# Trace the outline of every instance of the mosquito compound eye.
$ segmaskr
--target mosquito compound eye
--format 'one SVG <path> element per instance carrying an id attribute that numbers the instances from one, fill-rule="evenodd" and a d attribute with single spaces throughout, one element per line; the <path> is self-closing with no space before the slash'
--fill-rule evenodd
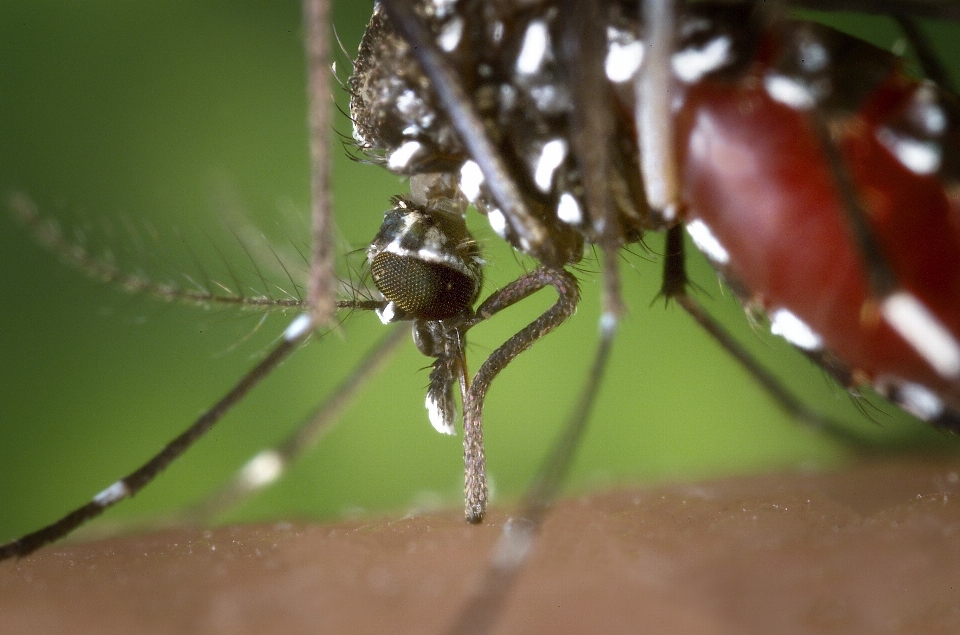
<path id="1" fill-rule="evenodd" d="M 380 231 L 367 252 L 373 280 L 378 289 L 395 308 L 390 321 L 406 318 L 416 318 L 430 320 L 444 320 L 461 314 L 468 309 L 478 295 L 482 281 L 482 260 L 476 243 L 467 230 L 463 217 L 440 209 L 422 207 L 403 199 L 396 199 L 397 207 L 387 213 Z"/>
<path id="2" fill-rule="evenodd" d="M 426 261 L 416 257 L 399 256 L 389 252 L 383 252 L 374 258 L 371 267 L 373 279 L 377 287 L 384 296 L 407 314 L 431 320 L 442 320 L 459 314 L 469 306 L 476 293 L 476 285 L 468 276 L 444 264 Z"/>

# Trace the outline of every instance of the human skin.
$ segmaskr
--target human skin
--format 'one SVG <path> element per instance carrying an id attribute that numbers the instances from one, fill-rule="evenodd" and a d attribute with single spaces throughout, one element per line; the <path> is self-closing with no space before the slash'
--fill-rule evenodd
<path id="1" fill-rule="evenodd" d="M 526 569 L 520 574 L 494 630 L 499 633 L 921 633 L 958 632 L 960 621 L 960 469 L 955 458 L 924 455 L 864 462 L 834 472 L 775 474 L 607 492 L 563 500 L 551 513 Z M 455 512 L 406 518 L 352 521 L 329 525 L 284 523 L 204 529 L 184 528 L 81 544 L 55 545 L 25 559 L 0 564 L 0 632 L 9 633 L 300 633 L 438 633 L 451 623 L 482 576 L 483 568 L 508 514 L 496 509 L 482 526 L 467 526 Z"/>

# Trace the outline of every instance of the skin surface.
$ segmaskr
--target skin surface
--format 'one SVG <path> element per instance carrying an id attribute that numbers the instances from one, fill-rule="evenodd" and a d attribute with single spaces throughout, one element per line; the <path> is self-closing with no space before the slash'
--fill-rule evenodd
<path id="1" fill-rule="evenodd" d="M 550 516 L 528 568 L 521 575 L 498 625 L 501 633 L 645 632 L 668 633 L 955 633 L 960 626 L 960 468 L 955 459 L 925 455 L 858 464 L 836 472 L 779 474 L 606 493 L 562 501 Z M 319 633 L 435 633 L 449 624 L 475 584 L 506 516 L 496 509 L 489 522 L 476 527 L 463 524 L 457 512 L 413 518 L 357 521 L 331 525 L 279 524 L 181 530 L 49 548 L 30 558 L 0 565 L 0 632 L 9 633 Z"/>

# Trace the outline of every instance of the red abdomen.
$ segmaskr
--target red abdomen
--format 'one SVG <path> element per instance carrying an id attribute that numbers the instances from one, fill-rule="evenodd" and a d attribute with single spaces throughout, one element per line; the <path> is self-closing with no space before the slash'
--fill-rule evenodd
<path id="1" fill-rule="evenodd" d="M 714 263 L 742 287 L 746 301 L 762 305 L 775 321 L 788 316 L 780 331 L 802 348 L 831 353 L 860 381 L 869 382 L 919 416 L 936 421 L 943 408 L 960 410 L 960 207 L 956 186 L 945 176 L 953 166 L 957 116 L 934 87 L 905 77 L 897 65 L 850 113 L 814 112 L 799 94 L 782 93 L 769 79 L 779 77 L 770 68 L 761 65 L 736 81 L 706 80 L 687 86 L 677 125 L 688 229 Z M 870 293 L 867 270 L 842 201 L 837 176 L 831 169 L 813 119 L 816 115 L 827 121 L 882 257 L 894 274 L 896 289 L 886 302 Z"/>

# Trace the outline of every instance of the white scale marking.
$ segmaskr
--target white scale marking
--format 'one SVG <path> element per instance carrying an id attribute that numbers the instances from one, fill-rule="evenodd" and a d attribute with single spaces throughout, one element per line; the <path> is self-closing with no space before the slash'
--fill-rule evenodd
<path id="1" fill-rule="evenodd" d="M 939 105 L 932 103 L 924 103 L 923 106 L 918 107 L 919 112 L 918 114 L 924 128 L 927 133 L 933 135 L 940 135 L 946 130 L 947 124 L 947 119 L 943 110 Z"/>
<path id="2" fill-rule="evenodd" d="M 309 314 L 303 313 L 293 320 L 284 332 L 283 336 L 286 341 L 290 342 L 298 339 L 308 330 L 312 328 L 312 322 Z"/>
<path id="3" fill-rule="evenodd" d="M 920 419 L 926 421 L 934 420 L 944 412 L 945 407 L 943 402 L 934 392 L 922 385 L 910 382 L 905 382 L 897 386 L 898 404 L 905 410 Z"/>
<path id="4" fill-rule="evenodd" d="M 487 212 L 487 217 L 491 227 L 498 236 L 502 238 L 506 237 L 507 222 L 502 212 L 498 209 L 492 209 Z"/>
<path id="5" fill-rule="evenodd" d="M 448 420 L 445 416 L 439 404 L 428 395 L 425 400 L 425 404 L 431 424 L 439 433 L 447 435 L 455 435 L 455 430 L 452 421 Z"/>
<path id="6" fill-rule="evenodd" d="M 404 136 L 415 136 L 420 134 L 433 123 L 435 115 L 428 110 L 424 102 L 413 90 L 407 89 L 397 97 L 396 106 L 398 112 L 411 122 L 402 132 Z"/>
<path id="7" fill-rule="evenodd" d="M 396 316 L 396 305 L 393 301 L 389 301 L 382 309 L 376 309 L 376 314 L 383 324 L 389 324 L 393 322 Z"/>
<path id="8" fill-rule="evenodd" d="M 823 348 L 823 339 L 797 316 L 788 310 L 781 308 L 773 312 L 770 317 L 770 331 L 775 335 L 779 335 L 795 346 L 804 350 L 815 351 Z"/>
<path id="9" fill-rule="evenodd" d="M 567 150 L 567 144 L 565 140 L 557 138 L 547 142 L 543 147 L 535 169 L 534 180 L 539 190 L 546 193 L 550 190 L 554 174 L 556 170 L 566 158 Z"/>
<path id="10" fill-rule="evenodd" d="M 253 489 L 264 486 L 277 480 L 283 472 L 285 466 L 285 462 L 282 456 L 274 450 L 266 450 L 257 454 L 242 467 L 240 477 L 248 488 Z"/>
<path id="11" fill-rule="evenodd" d="M 131 492 L 123 480 L 119 480 L 108 487 L 93 497 L 93 502 L 102 507 L 107 507 L 129 496 Z"/>
<path id="12" fill-rule="evenodd" d="M 476 162 L 469 160 L 462 165 L 460 173 L 460 189 L 469 202 L 473 204 L 479 196 L 481 186 L 484 181 L 484 177 L 481 170 Z"/>
<path id="13" fill-rule="evenodd" d="M 424 244 L 426 248 L 438 251 L 442 249 L 449 239 L 438 227 L 434 226 L 428 228 L 424 235 Z"/>
<path id="14" fill-rule="evenodd" d="M 398 111 L 406 117 L 411 117 L 421 106 L 421 101 L 413 90 L 407 89 L 397 97 L 396 104 Z"/>
<path id="15" fill-rule="evenodd" d="M 686 229 L 697 247 L 714 262 L 721 265 L 726 265 L 730 259 L 729 253 L 714 235 L 708 226 L 701 219 L 696 219 L 686 224 Z"/>
<path id="16" fill-rule="evenodd" d="M 535 20 L 528 25 L 520 51 L 516 61 L 516 71 L 523 75 L 532 75 L 539 71 L 545 59 L 549 45 L 549 37 L 546 23 L 541 20 Z"/>
<path id="17" fill-rule="evenodd" d="M 409 141 L 404 143 L 390 155 L 387 165 L 391 170 L 399 170 L 405 168 L 416 153 L 422 148 L 422 143 L 415 141 Z"/>
<path id="18" fill-rule="evenodd" d="M 628 81 L 636 74 L 642 62 L 644 53 L 644 46 L 642 41 L 636 40 L 625 44 L 617 42 L 610 42 L 605 62 L 605 74 L 610 81 L 617 83 Z"/>
<path id="19" fill-rule="evenodd" d="M 530 96 L 534 102 L 537 109 L 543 113 L 555 114 L 559 114 L 569 103 L 568 95 L 566 91 L 558 91 L 554 85 L 550 84 L 546 84 L 531 87 L 529 91 Z"/>
<path id="20" fill-rule="evenodd" d="M 809 110 L 817 104 L 814 96 L 808 88 L 793 78 L 778 74 L 767 74 L 764 78 L 764 87 L 770 97 L 775 100 L 797 110 Z"/>
<path id="21" fill-rule="evenodd" d="M 884 127 L 878 130 L 876 134 L 877 138 L 897 159 L 902 165 L 912 172 L 919 175 L 928 175 L 936 173 L 940 167 L 942 155 L 940 147 L 937 143 L 930 141 L 925 141 L 899 134 L 888 128 Z"/>
<path id="22" fill-rule="evenodd" d="M 950 331 L 940 321 L 920 300 L 908 292 L 900 291 L 890 295 L 881 303 L 881 313 L 890 326 L 895 330 L 943 377 L 949 379 L 960 379 L 960 344 Z"/>
<path id="23" fill-rule="evenodd" d="M 806 40 L 800 44 L 800 50 L 801 56 L 800 63 L 802 68 L 809 73 L 813 73 L 818 72 L 826 68 L 829 62 L 829 53 L 822 43 L 816 40 Z"/>
<path id="24" fill-rule="evenodd" d="M 724 35 L 717 37 L 700 48 L 689 47 L 674 54 L 671 59 L 671 64 L 675 75 L 682 81 L 686 83 L 693 83 L 699 80 L 707 74 L 729 63 L 732 43 L 729 37 Z"/>
<path id="25" fill-rule="evenodd" d="M 405 214 L 402 214 L 402 218 L 404 225 L 404 235 L 412 229 L 416 225 L 424 220 L 424 215 L 418 212 L 409 212 Z M 405 203 L 401 201 L 401 209 L 408 209 Z"/>
<path id="26" fill-rule="evenodd" d="M 442 50 L 449 53 L 455 50 L 461 41 L 464 25 L 463 19 L 458 16 L 445 24 L 442 28 L 438 37 L 438 43 Z"/>
<path id="27" fill-rule="evenodd" d="M 352 126 L 352 135 L 355 140 L 362 146 L 367 146 L 371 145 L 363 136 L 360 132 L 357 126 L 357 122 L 355 120 Z"/>
<path id="28" fill-rule="evenodd" d="M 614 334 L 619 323 L 619 318 L 615 313 L 606 311 L 601 314 L 598 324 L 600 334 L 606 336 L 611 336 Z"/>
<path id="29" fill-rule="evenodd" d="M 494 25 L 492 34 L 492 38 L 495 44 L 500 44 L 502 41 L 505 29 L 505 24 L 501 21 L 497 21 Z"/>
<path id="30" fill-rule="evenodd" d="M 909 113 L 911 119 L 929 135 L 934 136 L 940 136 L 947 128 L 947 119 L 945 113 L 938 103 L 934 84 L 930 82 L 924 82 L 915 91 L 911 101 Z"/>
<path id="31" fill-rule="evenodd" d="M 436 246 L 430 245 L 426 245 L 416 251 L 402 247 L 398 238 L 382 249 L 380 253 L 386 252 L 394 254 L 401 257 L 412 258 L 418 258 L 427 262 L 432 262 L 442 264 L 455 269 L 463 273 L 469 277 L 473 277 L 465 269 L 461 260 L 452 254 L 440 252 Z"/>
<path id="32" fill-rule="evenodd" d="M 582 221 L 582 211 L 575 197 L 568 193 L 563 193 L 560 198 L 557 209 L 557 215 L 560 220 L 571 225 L 579 225 Z"/>

